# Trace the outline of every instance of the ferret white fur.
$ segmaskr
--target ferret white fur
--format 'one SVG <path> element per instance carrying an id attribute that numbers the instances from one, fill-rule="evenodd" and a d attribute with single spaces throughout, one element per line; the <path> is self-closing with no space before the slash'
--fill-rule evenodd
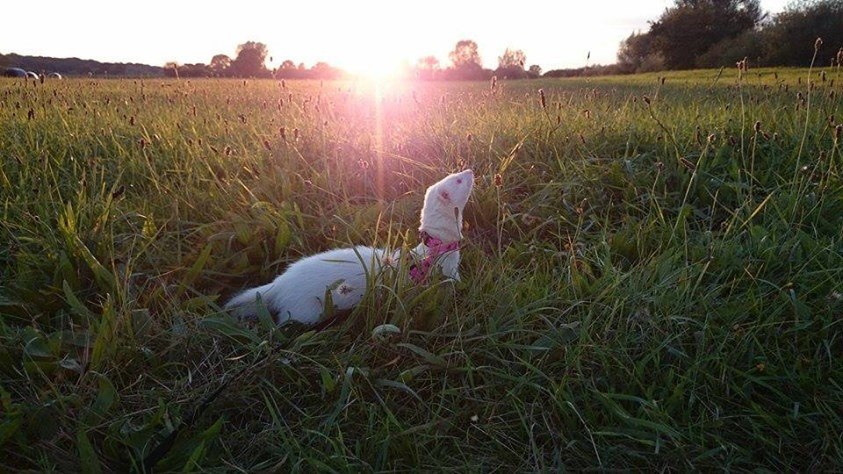
<path id="1" fill-rule="evenodd" d="M 316 324 L 323 315 L 326 291 L 330 291 L 332 303 L 338 311 L 350 309 L 361 301 L 366 291 L 367 274 L 378 276 L 384 264 L 389 261 L 398 261 L 399 250 L 388 256 L 384 249 L 361 246 L 350 248 L 335 249 L 303 258 L 293 263 L 271 283 L 243 291 L 226 303 L 225 308 L 238 318 L 255 318 L 258 313 L 258 297 L 270 313 L 276 315 L 276 320 L 279 325 L 291 320 L 307 324 Z M 421 214 L 419 230 L 446 243 L 460 241 L 463 211 L 473 187 L 473 171 L 469 169 L 446 177 L 427 189 Z M 459 280 L 458 269 L 460 254 L 458 249 L 439 256 L 434 263 L 446 277 Z M 428 255 L 428 247 L 422 242 L 412 251 L 417 258 L 422 259 Z"/>

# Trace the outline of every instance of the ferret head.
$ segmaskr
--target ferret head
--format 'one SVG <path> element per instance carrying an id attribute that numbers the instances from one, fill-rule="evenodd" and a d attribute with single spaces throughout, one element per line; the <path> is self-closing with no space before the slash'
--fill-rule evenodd
<path id="1" fill-rule="evenodd" d="M 459 240 L 461 238 L 462 218 L 463 211 L 473 188 L 474 174 L 471 169 L 447 176 L 428 188 L 425 195 L 424 206 L 421 213 L 421 224 L 419 230 L 425 232 L 446 242 Z"/>

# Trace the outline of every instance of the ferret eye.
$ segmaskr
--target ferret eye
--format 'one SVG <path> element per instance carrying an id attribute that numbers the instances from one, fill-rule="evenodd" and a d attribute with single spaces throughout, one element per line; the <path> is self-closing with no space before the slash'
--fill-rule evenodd
<path id="1" fill-rule="evenodd" d="M 457 184 L 462 184 L 462 181 L 464 180 L 460 179 L 457 179 Z"/>

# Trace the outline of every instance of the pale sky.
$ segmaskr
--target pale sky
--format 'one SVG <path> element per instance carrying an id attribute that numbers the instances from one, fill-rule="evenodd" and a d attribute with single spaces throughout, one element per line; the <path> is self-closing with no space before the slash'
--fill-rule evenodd
<path id="1" fill-rule="evenodd" d="M 354 72 L 395 68 L 404 61 L 414 65 L 421 56 L 434 55 L 446 67 L 448 54 L 459 39 L 471 39 L 477 42 L 485 67 L 496 68 L 497 58 L 508 47 L 525 51 L 528 64 L 538 64 L 545 70 L 583 66 L 590 51 L 590 64 L 614 63 L 618 44 L 633 31 L 648 29 L 647 20 L 655 20 L 673 0 L 629 0 L 544 1 L 530 0 L 485 1 L 431 0 L 420 2 L 360 0 L 356 1 L 324 0 L 267 1 L 245 0 L 226 2 L 183 0 L 151 0 L 130 2 L 123 0 L 2 0 L 3 23 L 0 27 L 0 53 L 79 58 L 111 62 L 137 62 L 162 66 L 166 61 L 208 63 L 213 55 L 222 53 L 234 57 L 236 46 L 249 40 L 267 43 L 274 68 L 287 58 L 310 65 L 321 60 Z M 760 0 L 766 12 L 780 12 L 790 0 Z"/>

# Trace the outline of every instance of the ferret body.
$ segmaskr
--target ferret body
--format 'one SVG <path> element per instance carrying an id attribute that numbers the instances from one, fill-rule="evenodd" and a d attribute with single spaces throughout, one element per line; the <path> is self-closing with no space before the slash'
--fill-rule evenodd
<path id="1" fill-rule="evenodd" d="M 225 308 L 238 318 L 245 319 L 258 317 L 258 297 L 270 313 L 274 314 L 279 325 L 291 320 L 307 324 L 314 324 L 320 321 L 325 312 L 326 292 L 330 292 L 330 300 L 337 311 L 351 309 L 363 299 L 369 278 L 378 276 L 384 267 L 399 260 L 399 251 L 389 252 L 384 249 L 361 246 L 350 248 L 335 249 L 300 259 L 292 264 L 269 284 L 245 290 L 226 303 Z M 421 243 L 412 251 L 418 261 L 429 260 L 430 266 L 440 268 L 443 275 L 459 281 L 458 267 L 460 258 L 458 243 L 461 237 L 462 215 L 473 186 L 473 170 L 466 170 L 448 176 L 428 188 L 421 213 L 419 231 L 430 240 Z M 429 241 L 450 244 L 444 252 L 441 246 L 430 245 Z"/>

